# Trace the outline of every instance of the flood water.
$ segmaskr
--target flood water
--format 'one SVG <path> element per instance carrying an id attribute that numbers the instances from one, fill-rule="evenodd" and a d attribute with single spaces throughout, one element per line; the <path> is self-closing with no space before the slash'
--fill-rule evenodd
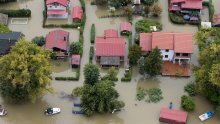
<path id="1" fill-rule="evenodd" d="M 29 103 L 17 105 L 6 103 L 0 97 L 0 103 L 8 110 L 8 115 L 4 117 L 0 118 L 0 124 L 163 124 L 158 121 L 160 109 L 163 107 L 167 107 L 170 101 L 172 101 L 175 109 L 180 109 L 180 97 L 184 94 L 183 87 L 188 83 L 194 79 L 193 76 L 190 78 L 177 78 L 163 77 L 159 76 L 154 79 L 143 80 L 142 76 L 138 74 L 138 70 L 135 66 L 133 70 L 133 77 L 132 82 L 128 83 L 117 82 L 116 88 L 120 95 L 119 99 L 124 101 L 127 104 L 122 112 L 115 114 L 95 115 L 91 117 L 78 116 L 71 113 L 72 109 L 72 103 L 79 100 L 75 99 L 64 97 L 71 93 L 73 88 L 83 85 L 83 66 L 89 61 L 90 33 L 90 28 L 93 23 L 96 25 L 96 36 L 103 36 L 103 31 L 108 28 L 119 29 L 120 22 L 126 21 L 126 18 L 110 18 L 100 19 L 99 17 L 108 13 L 105 9 L 90 5 L 90 0 L 86 0 L 87 21 L 85 26 L 84 37 L 84 50 L 81 63 L 81 73 L 80 80 L 77 82 L 52 81 L 52 87 L 55 89 L 53 94 L 48 93 L 44 97 L 33 104 Z M 9 25 L 10 29 L 17 31 L 22 31 L 25 35 L 26 39 L 31 40 L 33 37 L 42 35 L 45 36 L 50 31 L 55 29 L 42 29 L 42 22 L 43 0 L 18 0 L 18 3 L 12 3 L 4 5 L 0 5 L 0 8 L 8 8 L 12 9 L 25 8 L 30 8 L 32 11 L 32 17 L 29 21 L 28 25 Z M 169 21 L 167 9 L 168 4 L 167 0 L 160 0 L 163 11 L 160 20 L 163 25 L 163 31 L 172 32 L 181 32 L 194 33 L 199 29 L 195 26 L 189 25 L 174 25 Z M 164 99 L 156 104 L 137 101 L 135 97 L 136 95 L 136 91 L 137 87 L 148 88 L 158 87 L 162 90 Z M 196 102 L 196 111 L 188 114 L 188 124 L 201 124 L 199 120 L 197 116 L 207 111 L 212 110 L 212 106 L 203 98 L 198 96 L 194 98 Z M 53 66 L 53 76 L 70 74 L 75 72 L 70 68 L 69 59 L 65 61 L 51 62 Z M 43 115 L 43 110 L 48 107 L 61 107 L 61 113 L 57 115 L 48 117 Z M 70 32 L 70 36 L 71 42 L 79 40 L 79 31 L 74 29 L 63 29 Z M 198 65 L 198 49 L 196 43 L 194 46 L 194 53 L 192 57 L 192 64 Z M 203 123 L 204 124 L 219 124 L 220 120 L 215 115 L 215 117 Z M 119 70 L 118 77 L 121 78 L 124 73 L 123 65 Z M 71 6 L 79 5 L 79 0 L 71 0 Z M 64 20 L 57 20 L 55 21 L 50 21 L 50 23 L 63 23 Z M 143 17 L 135 17 L 133 22 L 135 22 Z M 215 2 L 219 4 L 220 0 L 212 0 Z M 106 69 L 101 71 L 105 73 Z"/>

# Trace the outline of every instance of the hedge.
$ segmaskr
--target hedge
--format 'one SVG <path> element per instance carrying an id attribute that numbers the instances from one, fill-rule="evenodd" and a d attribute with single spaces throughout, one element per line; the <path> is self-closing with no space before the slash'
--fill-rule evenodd
<path id="1" fill-rule="evenodd" d="M 94 43 L 95 39 L 95 33 L 96 35 L 95 28 L 95 24 L 92 24 L 90 34 L 90 39 L 91 43 Z"/>
<path id="2" fill-rule="evenodd" d="M 18 10 L 0 10 L 0 14 L 1 13 L 8 15 L 8 17 L 31 17 L 31 10 L 29 9 L 20 9 Z"/>
<path id="3" fill-rule="evenodd" d="M 77 68 L 76 75 L 76 77 L 55 77 L 55 80 L 64 81 L 78 81 L 80 76 L 80 68 Z"/>
<path id="4" fill-rule="evenodd" d="M 80 0 L 81 6 L 83 10 L 84 13 L 85 11 L 85 1 L 84 0 Z"/>
<path id="5" fill-rule="evenodd" d="M 169 12 L 169 16 L 171 21 L 172 22 L 176 24 L 186 24 L 186 21 L 182 18 L 184 17 L 179 16 L 172 12 Z"/>
<path id="6" fill-rule="evenodd" d="M 89 62 L 92 63 L 94 52 L 94 47 L 92 46 L 90 46 L 90 51 L 89 58 Z"/>

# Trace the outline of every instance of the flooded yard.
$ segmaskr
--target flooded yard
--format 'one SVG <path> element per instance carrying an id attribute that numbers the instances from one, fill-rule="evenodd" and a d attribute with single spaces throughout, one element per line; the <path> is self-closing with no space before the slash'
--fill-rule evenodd
<path id="1" fill-rule="evenodd" d="M 99 17 L 108 13 L 105 8 L 98 8 L 90 5 L 90 0 L 86 0 L 86 5 L 87 21 L 85 26 L 84 35 L 84 50 L 81 62 L 81 74 L 79 82 L 58 81 L 52 80 L 52 86 L 54 89 L 54 93 L 50 94 L 51 93 L 46 94 L 42 99 L 37 101 L 35 104 L 29 103 L 17 105 L 6 103 L 0 97 L 0 104 L 4 105 L 8 112 L 7 116 L 0 119 L 0 124 L 74 124 L 163 124 L 158 121 L 160 109 L 163 107 L 168 107 L 169 102 L 172 101 L 175 109 L 180 109 L 180 98 L 184 93 L 183 87 L 189 82 L 194 80 L 193 76 L 190 78 L 177 78 L 163 77 L 159 76 L 154 79 L 143 80 L 143 76 L 139 75 L 137 67 L 133 67 L 133 79 L 130 83 L 116 82 L 116 88 L 121 96 L 118 98 L 126 103 L 124 110 L 116 114 L 95 115 L 91 117 L 80 116 L 72 114 L 72 105 L 74 101 L 78 101 L 78 99 L 72 99 L 60 96 L 70 94 L 73 88 L 83 85 L 83 66 L 89 62 L 89 47 L 91 46 L 90 39 L 90 26 L 94 23 L 96 27 L 96 36 L 103 36 L 103 31 L 106 29 L 119 29 L 120 22 L 127 21 L 127 19 L 122 17 L 120 18 L 106 18 L 100 19 Z M 25 35 L 26 39 L 31 40 L 33 37 L 42 35 L 45 36 L 50 31 L 55 29 L 46 29 L 42 28 L 42 24 L 43 18 L 42 14 L 43 8 L 43 0 L 18 0 L 18 3 L 12 3 L 4 5 L 5 6 L 0 5 L 0 8 L 18 9 L 19 8 L 30 8 L 32 11 L 32 17 L 27 25 L 9 25 L 9 28 L 15 31 L 22 31 Z M 162 15 L 159 19 L 163 25 L 163 32 L 182 32 L 195 34 L 198 29 L 197 26 L 187 25 L 177 25 L 170 23 L 168 15 L 168 4 L 167 0 L 159 0 L 163 9 Z M 147 103 L 144 101 L 136 101 L 136 91 L 138 87 L 147 88 L 145 89 L 157 87 L 162 89 L 164 99 L 157 103 Z M 203 98 L 198 96 L 194 98 L 196 102 L 196 111 L 188 114 L 188 124 L 201 124 L 198 118 L 199 115 L 207 111 L 212 110 L 212 106 Z M 69 59 L 64 61 L 52 61 L 53 69 L 53 76 L 61 75 L 69 76 L 67 75 L 75 72 L 70 68 Z M 61 107 L 61 113 L 57 115 L 48 117 L 43 114 L 44 109 L 48 107 Z M 70 41 L 73 42 L 79 40 L 79 31 L 75 29 L 63 29 L 70 32 Z M 198 49 L 196 43 L 194 46 L 194 52 L 192 56 L 192 64 L 198 65 Z M 203 123 L 204 124 L 219 124 L 220 120 L 216 115 L 215 117 Z M 118 76 L 120 80 L 124 73 L 123 65 L 119 70 Z M 78 0 L 71 0 L 71 6 L 79 5 Z M 143 17 L 135 17 L 133 22 L 135 22 Z M 52 23 L 63 23 L 62 20 L 57 20 Z M 220 0 L 212 0 L 219 3 L 219 6 Z M 107 71 L 102 69 L 103 74 Z"/>

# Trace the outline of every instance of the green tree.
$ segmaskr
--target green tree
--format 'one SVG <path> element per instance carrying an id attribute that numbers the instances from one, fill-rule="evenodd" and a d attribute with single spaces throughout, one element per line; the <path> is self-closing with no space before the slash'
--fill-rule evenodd
<path id="1" fill-rule="evenodd" d="M 43 46 L 45 43 L 45 38 L 42 36 L 36 36 L 38 37 L 34 37 L 32 40 L 32 42 L 38 45 L 39 46 Z"/>
<path id="2" fill-rule="evenodd" d="M 116 67 L 112 67 L 108 70 L 107 74 L 101 79 L 113 81 L 117 81 L 118 80 L 117 76 L 118 72 L 115 68 Z"/>
<path id="3" fill-rule="evenodd" d="M 74 89 L 74 94 L 77 95 L 81 97 L 82 105 L 82 111 L 85 112 L 86 115 L 90 116 L 95 113 L 107 113 L 112 112 L 113 109 L 119 109 L 123 107 L 124 107 L 124 103 L 122 101 L 118 101 L 117 99 L 119 96 L 118 92 L 114 89 L 114 84 L 112 81 L 106 80 L 102 80 L 101 82 L 97 83 L 93 84 L 95 85 L 84 84 L 84 86 L 79 88 Z"/>
<path id="4" fill-rule="evenodd" d="M 181 107 L 185 110 L 189 112 L 193 111 L 195 108 L 195 104 L 192 98 L 185 95 L 184 94 L 181 98 Z"/>
<path id="5" fill-rule="evenodd" d="M 141 56 L 141 51 L 142 53 L 141 48 L 139 45 L 134 44 L 134 45 L 129 48 L 129 55 L 128 53 L 129 63 L 132 65 L 136 65 L 137 63 L 137 62 Z"/>
<path id="6" fill-rule="evenodd" d="M 7 33 L 12 31 L 6 26 L 0 23 L 0 33 Z"/>
<path id="7" fill-rule="evenodd" d="M 15 44 L 14 48 L 13 46 L 10 53 L 4 56 L 0 59 L 0 93 L 2 97 L 11 102 L 17 103 L 20 102 L 28 101 L 29 100 L 33 102 L 44 94 L 52 90 L 50 86 L 51 80 L 51 70 L 49 62 L 48 63 L 49 56 L 48 52 L 39 47 L 35 44 L 31 42 L 23 40 L 20 41 Z"/>
<path id="8" fill-rule="evenodd" d="M 95 3 L 98 5 L 106 5 L 108 2 L 108 0 L 95 0 Z"/>
<path id="9" fill-rule="evenodd" d="M 69 51 L 71 55 L 74 54 L 81 54 L 82 52 L 82 47 L 80 42 L 74 42 L 70 44 L 70 50 Z"/>
<path id="10" fill-rule="evenodd" d="M 90 63 L 88 64 L 86 64 L 84 68 L 85 83 L 92 85 L 93 85 L 98 82 L 100 74 L 100 72 L 98 66 Z"/>
<path id="11" fill-rule="evenodd" d="M 154 48 L 156 49 L 153 49 L 151 53 L 150 53 L 148 57 L 146 57 L 145 62 L 145 66 L 144 68 L 145 72 L 151 76 L 155 76 L 159 74 L 160 74 L 161 69 L 162 65 L 162 56 L 160 50 L 158 48 Z"/>
<path id="12" fill-rule="evenodd" d="M 145 68 L 144 70 L 145 66 L 145 57 L 141 56 L 143 57 L 140 57 L 140 59 L 138 61 L 139 72 L 140 74 L 144 74 L 145 72 Z"/>

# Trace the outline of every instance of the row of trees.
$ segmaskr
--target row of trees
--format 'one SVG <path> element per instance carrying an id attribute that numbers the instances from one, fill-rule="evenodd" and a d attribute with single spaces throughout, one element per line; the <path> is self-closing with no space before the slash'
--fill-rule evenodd
<path id="1" fill-rule="evenodd" d="M 195 78 L 196 84 L 196 88 L 198 92 L 206 97 L 219 109 L 216 110 L 220 110 L 220 91 L 219 93 L 220 86 L 220 29 L 216 28 L 213 28 L 209 29 L 202 29 L 196 34 L 196 38 L 198 42 L 199 46 L 200 53 L 199 54 L 199 60 L 200 66 L 194 68 Z"/>
<path id="2" fill-rule="evenodd" d="M 107 74 L 105 79 L 104 80 L 100 80 L 100 74 L 98 66 L 90 63 L 90 64 L 85 65 L 84 70 L 85 81 L 83 86 L 81 87 L 79 87 L 73 90 L 73 94 L 77 96 L 80 96 L 82 105 L 82 110 L 86 115 L 90 116 L 95 113 L 107 113 L 111 112 L 115 109 L 119 109 L 123 107 L 124 107 L 124 102 L 116 100 L 119 96 L 118 92 L 114 89 L 115 83 L 108 78 L 116 78 L 115 76 L 116 74 L 113 68 L 108 74 Z"/>

